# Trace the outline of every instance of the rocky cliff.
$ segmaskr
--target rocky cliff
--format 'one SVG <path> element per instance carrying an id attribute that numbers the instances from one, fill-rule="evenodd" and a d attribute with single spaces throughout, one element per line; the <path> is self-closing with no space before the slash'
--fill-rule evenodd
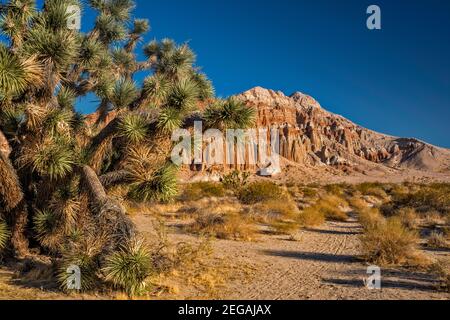
<path id="1" fill-rule="evenodd" d="M 449 150 L 433 146 L 415 139 L 408 139 L 389 136 L 372 131 L 355 124 L 340 116 L 327 111 L 313 98 L 298 91 L 289 97 L 282 93 L 257 87 L 236 96 L 236 97 L 257 110 L 257 128 L 278 128 L 280 135 L 280 152 L 283 158 L 291 162 L 311 166 L 328 166 L 343 170 L 371 163 L 391 168 L 408 168 L 429 171 L 441 172 L 449 170 L 450 156 Z"/>

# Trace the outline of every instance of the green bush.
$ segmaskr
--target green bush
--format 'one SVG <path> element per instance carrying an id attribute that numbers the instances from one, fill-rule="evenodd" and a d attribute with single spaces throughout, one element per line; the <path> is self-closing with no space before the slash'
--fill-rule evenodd
<path id="1" fill-rule="evenodd" d="M 252 183 L 240 190 L 238 194 L 238 198 L 242 203 L 250 205 L 271 200 L 278 199 L 282 198 L 286 196 L 283 189 L 273 182 L 264 181 L 262 182 L 256 182 Z"/>
<path id="2" fill-rule="evenodd" d="M 152 259 L 150 251 L 146 247 L 143 241 L 139 240 L 132 240 L 128 246 L 124 247 L 119 251 L 112 254 L 106 260 L 105 266 L 102 270 L 106 276 L 106 280 L 112 282 L 115 287 L 122 289 L 131 297 L 143 294 L 143 291 L 146 287 L 146 280 L 152 272 Z"/>
<path id="3" fill-rule="evenodd" d="M 432 211 L 436 211 L 443 215 L 448 215 L 450 212 L 450 184 L 434 184 L 426 186 L 418 186 L 418 190 L 408 193 L 400 192 L 396 192 L 391 195 L 392 201 L 381 208 L 384 215 L 392 215 L 392 213 L 406 207 L 415 209 L 419 213 L 424 213 Z"/>
<path id="4" fill-rule="evenodd" d="M 186 186 L 180 198 L 184 201 L 195 201 L 199 200 L 203 198 L 214 197 L 225 197 L 226 192 L 222 184 L 218 183 L 210 182 L 200 182 L 196 183 L 193 183 Z"/>
<path id="5" fill-rule="evenodd" d="M 222 183 L 225 187 L 226 188 L 235 191 L 237 191 L 248 184 L 248 181 L 251 175 L 251 173 L 247 172 L 241 172 L 236 170 L 229 174 L 222 177 Z"/>

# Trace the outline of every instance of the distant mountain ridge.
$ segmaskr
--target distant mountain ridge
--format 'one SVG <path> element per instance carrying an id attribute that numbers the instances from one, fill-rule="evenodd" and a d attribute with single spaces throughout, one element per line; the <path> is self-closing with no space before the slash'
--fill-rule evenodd
<path id="1" fill-rule="evenodd" d="M 283 92 L 256 87 L 236 96 L 239 99 L 257 110 L 257 127 L 276 127 L 280 130 L 281 142 L 281 155 L 288 160 L 297 163 L 311 166 L 330 166 L 343 169 L 370 163 L 379 164 L 391 168 L 407 168 L 435 172 L 449 171 L 450 165 L 450 150 L 434 146 L 416 139 L 395 137 L 375 132 L 358 125 L 343 117 L 327 111 L 312 97 L 300 92 L 287 96 Z"/>

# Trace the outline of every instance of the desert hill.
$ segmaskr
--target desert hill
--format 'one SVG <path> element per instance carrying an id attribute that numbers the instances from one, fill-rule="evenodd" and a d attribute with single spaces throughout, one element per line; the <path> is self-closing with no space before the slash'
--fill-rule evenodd
<path id="1" fill-rule="evenodd" d="M 300 92 L 287 96 L 282 92 L 256 87 L 247 91 L 234 96 L 257 110 L 256 128 L 278 129 L 280 134 L 280 153 L 282 157 L 283 171 L 277 178 L 283 180 L 308 181 L 340 181 L 359 182 L 369 180 L 394 182 L 408 180 L 419 182 L 442 181 L 450 181 L 450 150 L 434 146 L 416 139 L 395 137 L 379 133 L 360 126 L 341 116 L 332 113 L 326 110 L 312 97 Z M 255 170 L 254 166 L 246 165 L 237 169 Z M 202 172 L 207 171 L 203 167 Z"/>
<path id="2" fill-rule="evenodd" d="M 407 168 L 438 172 L 449 170 L 450 150 L 436 147 L 416 139 L 398 138 L 374 132 L 351 122 L 343 117 L 324 110 L 315 99 L 298 91 L 290 96 L 286 96 L 282 93 L 257 87 L 236 96 L 248 105 L 256 108 L 258 112 L 257 127 L 271 127 L 276 126 L 280 129 L 281 139 L 281 154 L 288 160 L 309 165 L 350 166 L 366 161 L 380 164 L 393 168 Z"/>

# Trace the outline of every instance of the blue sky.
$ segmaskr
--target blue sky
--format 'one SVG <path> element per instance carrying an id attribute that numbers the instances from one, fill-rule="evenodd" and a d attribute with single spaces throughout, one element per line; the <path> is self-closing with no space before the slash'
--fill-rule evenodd
<path id="1" fill-rule="evenodd" d="M 285 91 L 286 95 L 298 90 L 312 95 L 328 110 L 342 115 L 357 123 L 374 130 L 402 137 L 416 137 L 441 146 L 450 147 L 450 60 L 450 1 L 446 0 L 347 0 L 343 1 L 327 0 L 167 0 L 138 0 L 134 17 L 150 19 L 152 29 L 145 41 L 168 37 L 180 42 L 188 41 L 198 56 L 198 63 L 213 81 L 217 94 L 224 97 L 244 91 L 256 86 Z M 382 31 L 369 31 L 366 27 L 366 8 L 372 4 L 380 5 L 382 12 Z M 84 13 L 83 28 L 91 26 L 94 18 L 93 13 L 86 8 Z M 80 108 L 85 112 L 90 112 L 95 105 L 90 98 L 79 103 Z"/>

